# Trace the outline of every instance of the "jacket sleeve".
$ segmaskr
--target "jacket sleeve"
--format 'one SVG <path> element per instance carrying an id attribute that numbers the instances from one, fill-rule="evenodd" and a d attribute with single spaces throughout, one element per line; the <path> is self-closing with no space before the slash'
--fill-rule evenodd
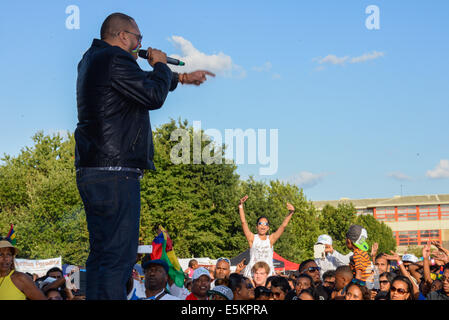
<path id="1" fill-rule="evenodd" d="M 147 72 L 143 71 L 130 54 L 116 54 L 112 59 L 111 68 L 111 77 L 112 87 L 128 98 L 140 104 L 149 110 L 153 110 L 161 108 L 168 94 L 172 80 L 172 72 L 164 63 L 155 63 L 153 72 L 149 78 Z"/>
<path id="2" fill-rule="evenodd" d="M 179 80 L 179 74 L 176 72 L 172 72 L 172 78 L 169 91 L 171 92 L 175 90 L 177 87 Z M 153 75 L 153 71 L 145 71 L 149 79 L 152 79 Z"/>

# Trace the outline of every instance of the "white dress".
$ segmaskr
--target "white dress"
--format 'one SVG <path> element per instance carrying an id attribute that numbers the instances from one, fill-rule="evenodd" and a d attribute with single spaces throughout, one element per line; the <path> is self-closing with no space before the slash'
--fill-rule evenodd
<path id="1" fill-rule="evenodd" d="M 258 234 L 255 234 L 253 243 L 250 249 L 250 260 L 248 264 L 244 270 L 244 276 L 251 279 L 252 275 L 251 270 L 255 263 L 262 261 L 266 262 L 269 265 L 270 269 L 268 276 L 275 275 L 273 263 L 273 248 L 270 243 L 270 239 L 268 234 L 266 240 L 261 240 Z"/>

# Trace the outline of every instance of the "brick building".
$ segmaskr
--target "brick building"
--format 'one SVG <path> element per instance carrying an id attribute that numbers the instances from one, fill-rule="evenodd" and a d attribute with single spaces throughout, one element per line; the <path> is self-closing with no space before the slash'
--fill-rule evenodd
<path id="1" fill-rule="evenodd" d="M 449 194 L 443 194 L 441 195 L 403 196 L 396 196 L 392 198 L 366 199 L 356 199 L 356 200 L 344 198 L 333 201 L 313 201 L 314 206 L 320 210 L 327 204 L 337 207 L 339 203 L 352 203 L 356 209 L 358 214 L 371 214 L 379 221 L 383 221 L 392 229 L 398 245 L 398 251 L 403 251 L 409 246 L 421 246 L 425 244 L 428 239 L 441 243 L 444 247 L 449 249 Z"/>

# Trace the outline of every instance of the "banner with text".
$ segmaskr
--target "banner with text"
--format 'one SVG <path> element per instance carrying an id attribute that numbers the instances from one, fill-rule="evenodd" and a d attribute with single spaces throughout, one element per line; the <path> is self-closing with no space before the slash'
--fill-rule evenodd
<path id="1" fill-rule="evenodd" d="M 15 269 L 20 272 L 27 272 L 31 274 L 36 274 L 40 277 L 45 276 L 48 270 L 54 267 L 58 267 L 58 268 L 62 269 L 62 260 L 61 257 L 42 260 L 40 260 L 15 259 Z"/>

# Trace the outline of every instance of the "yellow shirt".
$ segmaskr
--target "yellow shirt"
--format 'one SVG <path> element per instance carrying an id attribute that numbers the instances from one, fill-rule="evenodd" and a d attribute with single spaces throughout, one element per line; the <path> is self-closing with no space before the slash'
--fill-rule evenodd
<path id="1" fill-rule="evenodd" d="M 0 300 L 26 300 L 26 297 L 24 293 L 17 288 L 14 284 L 11 279 L 11 276 L 14 271 L 13 269 L 8 275 L 4 277 L 0 277 Z"/>

